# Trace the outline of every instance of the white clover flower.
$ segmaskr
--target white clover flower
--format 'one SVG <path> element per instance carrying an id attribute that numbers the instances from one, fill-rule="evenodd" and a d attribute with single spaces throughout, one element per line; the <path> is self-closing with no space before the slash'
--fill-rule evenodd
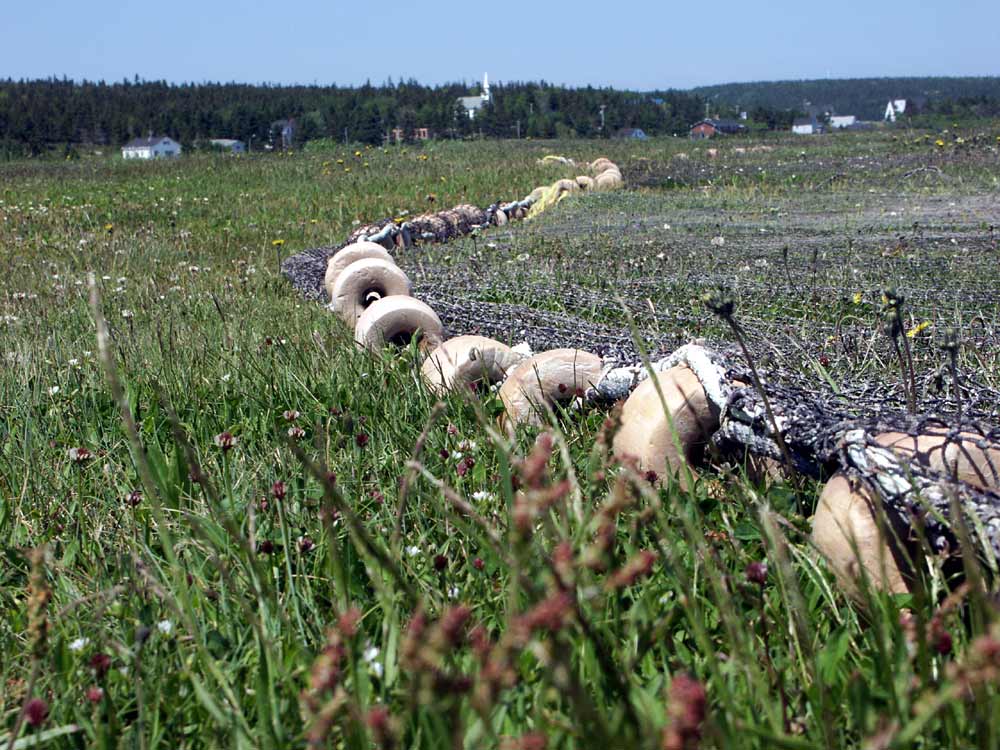
<path id="1" fill-rule="evenodd" d="M 134 317 L 134 313 L 130 310 L 124 308 L 121 312 L 121 316 L 126 319 L 130 319 Z"/>
<path id="2" fill-rule="evenodd" d="M 68 360 L 68 365 L 71 367 L 78 367 L 80 363 L 80 360 L 76 358 L 72 358 Z"/>
<path id="3" fill-rule="evenodd" d="M 481 501 L 493 499 L 494 495 L 490 492 L 483 490 L 473 492 L 472 496 L 474 500 Z"/>
<path id="4" fill-rule="evenodd" d="M 420 554 L 420 547 L 413 545 L 409 546 L 405 549 L 406 554 L 410 557 L 414 557 Z"/>
<path id="5" fill-rule="evenodd" d="M 72 651 L 76 652 L 80 651 L 84 648 L 89 644 L 89 639 L 85 637 L 80 637 L 68 643 L 68 648 Z"/>
<path id="6" fill-rule="evenodd" d="M 157 624 L 157 628 L 161 633 L 165 635 L 169 635 L 173 630 L 173 624 L 170 620 L 166 619 L 158 622 Z"/>

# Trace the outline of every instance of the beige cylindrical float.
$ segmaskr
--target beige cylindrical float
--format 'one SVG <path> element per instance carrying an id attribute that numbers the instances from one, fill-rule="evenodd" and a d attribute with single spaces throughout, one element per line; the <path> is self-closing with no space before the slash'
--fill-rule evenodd
<path id="1" fill-rule="evenodd" d="M 548 186 L 538 186 L 529 193 L 526 199 L 532 202 L 536 202 L 542 198 L 548 190 Z"/>
<path id="2" fill-rule="evenodd" d="M 905 558 L 894 534 L 887 536 L 880 527 L 876 503 L 882 501 L 865 486 L 852 487 L 846 475 L 837 474 L 823 488 L 812 522 L 812 541 L 819 551 L 824 555 L 839 581 L 852 596 L 857 596 L 862 566 L 875 587 L 893 593 L 908 592 Z M 945 428 L 934 428 L 917 436 L 897 432 L 882 433 L 874 438 L 877 443 L 890 449 L 902 459 L 909 460 L 982 489 L 995 489 L 1000 486 L 1000 448 L 977 446 L 979 437 L 973 433 L 961 433 L 956 440 L 948 441 Z"/>
<path id="3" fill-rule="evenodd" d="M 509 370 L 525 358 L 522 354 L 515 352 L 509 347 L 490 338 L 473 335 L 466 335 L 450 339 L 438 346 L 424 362 L 421 369 L 422 377 L 432 391 L 440 394 L 459 386 L 484 381 L 492 384 L 503 380 Z"/>
<path id="4" fill-rule="evenodd" d="M 906 567 L 897 544 L 890 533 L 888 540 L 879 525 L 876 504 L 882 501 L 864 486 L 853 487 L 846 476 L 839 473 L 827 482 L 821 494 L 812 523 L 811 541 L 824 556 L 839 582 L 850 595 L 857 597 L 860 591 L 858 583 L 864 570 L 874 588 L 892 593 L 906 593 L 909 589 L 903 571 Z"/>
<path id="5" fill-rule="evenodd" d="M 359 260 L 367 258 L 377 258 L 392 263 L 394 262 L 392 257 L 382 246 L 372 242 L 362 241 L 346 246 L 334 254 L 328 261 L 324 281 L 324 285 L 331 300 L 333 296 L 333 286 L 340 273 L 349 265 Z"/>
<path id="6" fill-rule="evenodd" d="M 555 182 L 553 186 L 558 192 L 576 192 L 580 190 L 580 185 L 573 179 L 564 178 Z"/>
<path id="7" fill-rule="evenodd" d="M 444 336 L 442 323 L 433 309 L 423 302 L 408 296 L 387 296 L 375 301 L 366 308 L 357 320 L 355 327 L 355 342 L 372 351 L 379 351 L 387 345 L 407 346 L 415 336 L 419 336 L 419 346 L 424 351 L 431 351 L 440 345 Z"/>
<path id="8" fill-rule="evenodd" d="M 704 448 L 711 436 L 719 428 L 719 411 L 709 400 L 701 383 L 693 371 L 685 365 L 679 365 L 656 374 L 640 383 L 624 403 L 621 415 L 621 426 L 613 441 L 613 452 L 620 461 L 633 461 L 640 472 L 655 472 L 657 482 L 672 476 L 678 477 L 684 487 L 686 483 L 685 464 L 690 467 L 700 461 Z"/>
<path id="9" fill-rule="evenodd" d="M 577 396 L 582 396 L 586 389 L 598 383 L 602 372 L 602 361 L 597 355 L 577 349 L 558 349 L 540 353 L 523 361 L 511 371 L 501 387 L 499 394 L 505 408 L 508 423 L 542 425 L 543 404 L 568 401 Z"/>
<path id="10" fill-rule="evenodd" d="M 410 292 L 410 283 L 406 274 L 393 263 L 379 258 L 364 258 L 349 265 L 341 271 L 333 285 L 330 304 L 349 326 L 353 326 L 364 310 L 377 300 L 391 296 L 408 296 Z"/>

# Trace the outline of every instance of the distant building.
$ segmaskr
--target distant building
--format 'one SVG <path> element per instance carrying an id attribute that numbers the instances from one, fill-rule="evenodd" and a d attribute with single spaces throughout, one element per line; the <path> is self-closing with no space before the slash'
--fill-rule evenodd
<path id="1" fill-rule="evenodd" d="M 469 119 L 475 119 L 476 113 L 491 101 L 491 97 L 488 80 L 488 76 L 485 72 L 481 92 L 479 96 L 458 97 L 457 104 L 465 111 Z"/>
<path id="2" fill-rule="evenodd" d="M 423 127 L 417 127 L 412 130 L 409 137 L 413 141 L 418 141 L 429 140 L 431 136 L 429 128 Z M 404 129 L 397 127 L 391 131 L 392 142 L 401 143 L 406 139 Z"/>
<path id="3" fill-rule="evenodd" d="M 738 122 L 731 120 L 725 120 L 714 118 L 707 118 L 696 123 L 691 127 L 689 135 L 693 139 L 698 139 L 714 137 L 718 135 L 732 135 L 742 133 L 746 131 L 746 127 Z"/>
<path id="4" fill-rule="evenodd" d="M 818 134 L 824 132 L 824 127 L 814 115 L 806 118 L 798 118 L 793 121 L 792 132 L 801 135 L 807 135 Z"/>
<path id="5" fill-rule="evenodd" d="M 839 129 L 852 128 L 857 122 L 857 117 L 853 115 L 831 115 L 829 118 L 829 124 L 832 129 Z"/>
<path id="6" fill-rule="evenodd" d="M 127 159 L 149 159 L 178 157 L 181 153 L 181 144 L 166 136 L 151 136 L 143 138 L 136 138 L 130 141 L 122 147 L 122 158 Z"/>
<path id="7" fill-rule="evenodd" d="M 620 128 L 614 135 L 615 138 L 622 139 L 629 139 L 644 140 L 649 139 L 647 135 L 641 128 Z"/>
<path id="8" fill-rule="evenodd" d="M 291 149 L 294 143 L 296 124 L 294 118 L 287 118 L 278 120 L 271 123 L 270 130 L 271 148 Z"/>
<path id="9" fill-rule="evenodd" d="M 228 152 L 228 153 L 239 154 L 245 153 L 246 149 L 245 143 L 240 140 L 219 138 L 221 139 L 211 139 L 210 143 L 215 148 Z"/>
<path id="10" fill-rule="evenodd" d="M 896 99 L 888 102 L 884 117 L 884 121 L 895 122 L 897 117 L 902 115 L 906 112 L 907 106 L 907 99 Z"/>

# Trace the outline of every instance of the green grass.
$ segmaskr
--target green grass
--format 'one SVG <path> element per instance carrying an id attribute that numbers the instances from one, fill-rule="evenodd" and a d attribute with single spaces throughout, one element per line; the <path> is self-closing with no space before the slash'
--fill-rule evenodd
<path id="1" fill-rule="evenodd" d="M 334 746 L 463 747 L 584 747 L 694 747 L 699 698 L 677 678 L 691 674 L 708 692 L 700 747 L 996 747 L 993 583 L 954 605 L 940 606 L 941 576 L 933 564 L 913 599 L 867 593 L 863 606 L 852 605 L 808 544 L 807 509 L 820 489 L 757 485 L 737 472 L 705 473 L 691 491 L 654 490 L 612 463 L 604 411 L 560 413 L 544 439 L 524 430 L 511 442 L 497 432 L 498 399 L 451 396 L 441 405 L 420 385 L 415 351 L 377 360 L 357 351 L 334 315 L 297 297 L 276 270 L 280 257 L 306 247 L 336 243 L 358 222 L 436 207 L 520 197 L 565 171 L 535 163 L 546 152 L 586 159 L 607 153 L 642 192 L 571 199 L 530 225 L 486 232 L 490 240 L 519 242 L 537 260 L 523 275 L 552 273 L 585 285 L 637 276 L 630 252 L 686 254 L 719 233 L 750 237 L 761 225 L 837 246 L 842 228 L 896 199 L 954 200 L 978 215 L 941 213 L 931 224 L 988 237 L 978 224 L 997 212 L 995 131 L 970 146 L 880 133 L 802 141 L 776 138 L 773 151 L 735 154 L 736 146 L 668 140 L 642 144 L 557 143 L 441 144 L 403 151 L 335 149 L 250 159 L 191 158 L 173 164 L 21 163 L 0 166 L 0 254 L 6 278 L 0 304 L 0 610 L 0 737 L 14 729 L 40 746 L 173 748 Z M 421 253 L 458 274 L 483 238 Z M 740 312 L 765 328 L 789 309 L 746 294 Z M 830 322 L 821 302 L 786 301 L 806 324 Z M 47 718 L 36 728 L 18 721 L 33 696 L 47 703 Z M 708 314 L 694 309 L 692 333 L 720 333 Z M 912 223 L 885 212 L 877 226 L 886 235 Z M 747 578 L 748 564 L 767 561 L 763 586 Z M 880 369 L 876 363 L 844 361 L 845 371 Z M 573 234 L 585 217 L 605 230 Z M 103 352 L 96 335 L 104 318 L 110 334 Z M 620 320 L 618 311 L 599 309 L 594 320 Z M 505 294 L 519 300 L 518 271 Z M 236 438 L 230 450 L 218 447 L 223 432 Z M 668 221 L 681 242 L 656 230 Z M 921 163 L 941 169 L 907 177 Z M 946 630 L 953 648 L 935 651 Z M 554 241 L 565 258 L 550 261 Z"/>

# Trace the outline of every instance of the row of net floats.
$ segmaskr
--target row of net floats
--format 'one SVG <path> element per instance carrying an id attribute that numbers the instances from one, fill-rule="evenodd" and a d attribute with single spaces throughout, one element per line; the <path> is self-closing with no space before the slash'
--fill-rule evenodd
<path id="1" fill-rule="evenodd" d="M 324 280 L 330 307 L 354 332 L 355 343 L 375 353 L 389 345 L 406 346 L 415 338 L 425 358 L 420 369 L 425 386 L 437 395 L 483 383 L 496 388 L 504 408 L 503 425 L 508 431 L 519 425 L 543 426 L 553 404 L 611 404 L 623 400 L 620 426 L 611 445 L 616 458 L 659 484 L 674 480 L 683 486 L 696 475 L 705 449 L 724 417 L 728 392 L 747 383 L 724 383 L 725 369 L 715 352 L 691 343 L 649 366 L 620 366 L 584 350 L 567 348 L 532 353 L 526 343 L 513 347 L 486 337 L 469 334 L 447 339 L 441 320 L 429 305 L 411 296 L 411 283 L 388 251 L 421 242 L 440 242 L 487 225 L 499 226 L 534 215 L 577 191 L 617 189 L 624 184 L 616 164 L 603 158 L 589 164 L 591 174 L 539 187 L 523 200 L 480 208 L 470 206 L 359 228 L 329 260 Z M 905 530 L 887 528 L 877 493 L 840 471 L 825 483 L 812 522 L 812 541 L 849 592 L 858 593 L 861 579 L 878 589 L 894 593 L 909 592 L 912 571 L 908 570 Z M 881 454 L 887 463 L 917 462 L 943 475 L 984 490 L 997 490 L 1000 450 L 971 433 L 950 434 L 940 431 L 916 436 L 893 432 L 875 435 L 874 460 Z M 772 461 L 768 471 L 780 474 L 781 465 Z"/>

